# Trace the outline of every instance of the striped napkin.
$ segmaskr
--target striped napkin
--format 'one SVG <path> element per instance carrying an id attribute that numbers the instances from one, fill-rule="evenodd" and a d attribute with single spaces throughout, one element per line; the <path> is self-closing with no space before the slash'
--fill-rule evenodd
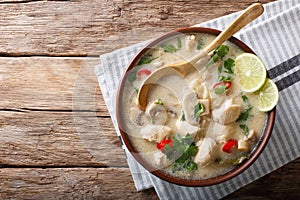
<path id="1" fill-rule="evenodd" d="M 300 0 L 281 0 L 264 5 L 265 11 L 263 15 L 248 25 L 234 36 L 238 38 L 248 45 L 263 60 L 266 65 L 269 75 L 275 82 L 279 89 L 280 97 L 276 112 L 276 120 L 272 135 L 264 151 L 252 166 L 235 178 L 223 183 L 214 186 L 204 187 L 185 187 L 172 184 L 162 180 L 148 173 L 143 167 L 139 165 L 123 145 L 135 185 L 138 191 L 154 187 L 160 199 L 219 199 L 227 195 L 257 179 L 269 173 L 300 156 L 300 103 L 300 94 L 298 91 L 300 88 Z M 106 103 L 118 135 L 120 137 L 117 125 L 115 111 L 115 95 L 121 76 L 130 60 L 147 42 L 143 42 L 126 48 L 120 49 L 110 53 L 100 56 L 101 64 L 96 67 L 95 71 Z M 237 12 L 220 18 L 196 25 L 195 26 L 209 27 L 222 30 L 237 17 L 241 13 Z"/>

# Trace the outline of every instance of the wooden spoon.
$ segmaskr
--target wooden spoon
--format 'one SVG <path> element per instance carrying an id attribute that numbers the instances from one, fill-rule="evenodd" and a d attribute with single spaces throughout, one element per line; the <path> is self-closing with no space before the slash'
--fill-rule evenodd
<path id="1" fill-rule="evenodd" d="M 238 17 L 220 34 L 202 51 L 198 54 L 191 58 L 189 61 L 170 64 L 164 67 L 158 69 L 148 76 L 144 82 L 139 90 L 138 95 L 138 104 L 141 110 L 145 110 L 148 102 L 147 101 L 149 91 L 153 83 L 155 83 L 160 77 L 168 75 L 174 73 L 174 70 L 181 75 L 184 76 L 188 73 L 195 68 L 194 65 L 198 61 L 216 48 L 227 40 L 234 34 L 259 16 L 263 13 L 264 9 L 261 3 L 255 3 L 250 6 Z"/>

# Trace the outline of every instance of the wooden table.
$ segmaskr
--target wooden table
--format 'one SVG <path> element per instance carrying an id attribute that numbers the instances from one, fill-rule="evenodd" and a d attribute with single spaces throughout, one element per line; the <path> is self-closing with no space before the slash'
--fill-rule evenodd
<path id="1" fill-rule="evenodd" d="M 142 192 L 136 192 L 125 158 L 105 104 L 94 73 L 94 67 L 99 61 L 97 55 L 152 38 L 172 29 L 192 25 L 246 8 L 253 1 L 221 0 L 200 1 L 196 0 L 184 1 L 151 0 L 143 1 L 126 0 L 50 1 L 0 0 L 0 96 L 0 199 L 158 199 L 153 188 Z M 226 197 L 225 199 L 295 199 L 299 198 L 300 172 L 300 159 L 298 159 Z M 98 142 L 104 138 L 109 142 Z M 273 0 L 263 0 L 263 4 Z"/>

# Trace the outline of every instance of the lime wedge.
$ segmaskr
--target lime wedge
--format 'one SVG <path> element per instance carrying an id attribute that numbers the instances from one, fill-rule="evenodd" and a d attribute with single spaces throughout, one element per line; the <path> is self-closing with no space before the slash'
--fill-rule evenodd
<path id="1" fill-rule="evenodd" d="M 260 111 L 266 112 L 272 110 L 276 105 L 278 103 L 279 97 L 278 89 L 275 83 L 271 80 L 267 78 L 266 81 L 262 87 L 258 91 L 253 94 L 255 94 L 257 106 Z"/>
<path id="2" fill-rule="evenodd" d="M 238 80 L 242 90 L 246 92 L 254 92 L 258 90 L 261 88 L 265 81 L 266 77 L 266 70 L 264 65 L 260 58 L 253 54 L 248 53 L 244 53 L 240 55 L 235 59 L 235 72 L 238 78 Z"/>

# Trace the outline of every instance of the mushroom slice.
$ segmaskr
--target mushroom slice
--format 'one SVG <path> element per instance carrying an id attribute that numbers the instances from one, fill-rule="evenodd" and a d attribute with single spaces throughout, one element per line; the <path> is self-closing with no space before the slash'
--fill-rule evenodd
<path id="1" fill-rule="evenodd" d="M 197 145 L 199 150 L 198 151 L 195 157 L 194 161 L 198 166 L 202 167 L 206 166 L 211 162 L 213 161 L 213 152 L 215 145 L 216 147 L 216 143 L 212 138 L 208 137 L 204 138 L 204 139 L 199 141 L 196 145 Z"/>
<path id="2" fill-rule="evenodd" d="M 233 104 L 233 100 L 231 99 L 224 102 L 219 108 L 212 111 L 212 114 L 213 120 L 218 122 L 221 124 L 228 124 L 236 121 L 240 114 L 241 110 L 241 105 L 235 104 Z"/>
<path id="3" fill-rule="evenodd" d="M 197 97 L 197 93 L 193 92 L 188 92 L 183 96 L 181 104 L 182 104 L 182 109 L 185 116 L 186 121 L 192 125 L 199 125 L 200 119 L 200 117 L 196 117 L 195 115 L 195 111 L 196 107 L 200 102 L 204 107 L 204 112 L 199 115 L 201 116 L 206 115 L 210 113 L 210 103 L 208 99 L 198 99 Z"/>
<path id="4" fill-rule="evenodd" d="M 160 151 L 157 151 L 153 153 L 153 162 L 156 167 L 158 167 L 162 168 L 167 167 L 171 165 L 173 161 L 166 158 L 168 157 Z"/>
<path id="5" fill-rule="evenodd" d="M 145 127 L 143 127 L 140 131 L 142 138 L 143 138 L 151 142 L 159 142 L 162 140 L 170 137 L 172 132 L 172 129 L 167 126 L 159 125 L 149 125 Z"/>
<path id="6" fill-rule="evenodd" d="M 139 126 L 142 126 L 149 123 L 150 122 L 150 118 L 146 115 L 144 111 L 141 110 L 137 107 L 132 107 L 129 112 L 129 117 L 131 121 Z"/>
<path id="7" fill-rule="evenodd" d="M 193 80 L 190 84 L 193 90 L 197 93 L 198 97 L 198 98 L 203 99 L 210 99 L 210 94 L 206 83 L 202 82 L 201 79 L 197 78 Z"/>
<path id="8" fill-rule="evenodd" d="M 196 135 L 199 129 L 199 126 L 194 126 L 188 123 L 187 121 L 177 120 L 176 123 L 177 129 L 178 127 L 178 132 L 181 136 L 185 137 L 188 134 L 190 134 L 193 139 Z"/>
<path id="9" fill-rule="evenodd" d="M 159 104 L 153 103 L 152 103 L 148 105 L 145 112 L 149 117 L 150 115 L 151 120 L 153 124 L 158 124 L 162 125 L 166 123 L 167 119 L 167 112 L 164 106 Z"/>
<path id="10" fill-rule="evenodd" d="M 248 135 L 246 136 L 244 136 L 244 140 L 254 141 L 258 138 L 257 137 L 254 130 L 251 129 L 248 133 Z"/>

